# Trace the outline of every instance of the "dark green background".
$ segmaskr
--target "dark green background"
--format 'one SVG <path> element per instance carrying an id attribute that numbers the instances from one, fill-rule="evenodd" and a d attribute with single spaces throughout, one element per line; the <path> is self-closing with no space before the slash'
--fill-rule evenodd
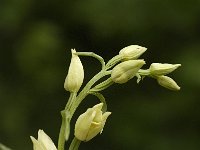
<path id="1" fill-rule="evenodd" d="M 42 129 L 57 143 L 59 128 L 61 120 L 60 112 L 64 107 L 69 95 L 63 88 L 63 84 L 70 61 L 70 49 L 75 48 L 79 51 L 92 51 L 102 56 L 107 61 L 118 53 L 121 48 L 133 44 L 137 44 L 149 48 L 142 57 L 147 61 L 146 68 L 153 62 L 181 63 L 183 66 L 170 75 L 182 87 L 180 92 L 173 92 L 160 87 L 154 79 L 146 78 L 137 86 L 135 78 L 126 84 L 112 86 L 103 93 L 107 100 L 108 108 L 112 113 L 106 124 L 103 134 L 89 142 L 81 144 L 80 149 L 113 150 L 199 150 L 200 146 L 200 98 L 200 68 L 200 0 L 73 0 L 69 1 L 53 0 L 0 0 L 0 109 L 0 141 L 16 150 L 32 150 L 32 145 L 29 135 L 37 136 L 38 129 Z M 84 85 L 100 68 L 99 63 L 94 58 L 82 58 L 85 71 Z M 89 96 L 82 104 L 75 115 L 75 118 L 98 101 L 95 97 Z M 73 120 L 72 127 L 75 125 Z"/>

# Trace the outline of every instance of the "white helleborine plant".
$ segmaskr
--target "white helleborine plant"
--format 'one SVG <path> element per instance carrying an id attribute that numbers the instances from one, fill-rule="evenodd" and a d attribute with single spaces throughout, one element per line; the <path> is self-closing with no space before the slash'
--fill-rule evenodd
<path id="1" fill-rule="evenodd" d="M 148 69 L 140 69 L 146 62 L 142 59 L 137 59 L 148 49 L 138 45 L 130 45 L 120 50 L 119 54 L 110 60 L 106 64 L 102 57 L 92 52 L 79 52 L 77 53 L 75 49 L 71 49 L 71 53 L 72 55 L 70 64 L 66 78 L 64 84 L 65 89 L 70 92 L 70 96 L 68 101 L 65 107 L 61 112 L 62 118 L 62 122 L 59 135 L 57 149 L 50 137 L 42 130 L 38 130 L 38 140 L 31 136 L 31 139 L 33 143 L 33 150 L 65 150 L 65 141 L 67 143 L 70 132 L 70 123 L 73 116 L 76 110 L 85 97 L 90 94 L 95 95 L 102 102 L 92 107 L 87 109 L 87 111 L 79 116 L 75 124 L 74 135 L 75 137 L 72 141 L 69 147 L 69 150 L 78 150 L 79 146 L 82 141 L 86 142 L 90 140 L 100 133 L 101 134 L 105 125 L 107 119 L 112 112 L 108 112 L 102 111 L 102 108 L 106 102 L 104 96 L 100 92 L 110 86 L 114 83 L 118 83 L 120 84 L 125 83 L 131 79 L 136 76 L 138 78 L 137 83 L 142 79 L 147 76 L 153 78 L 157 80 L 158 84 L 168 89 L 176 91 L 180 90 L 180 88 L 174 80 L 166 75 L 172 72 L 182 64 L 172 64 L 152 63 Z M 79 94 L 78 92 L 83 83 L 84 77 L 84 69 L 79 56 L 90 56 L 95 58 L 101 63 L 102 67 L 101 71 L 94 76 L 85 86 Z M 103 81 L 104 76 L 110 75 L 107 79 Z M 101 83 L 97 84 L 100 81 L 102 81 Z"/>
<path id="2" fill-rule="evenodd" d="M 176 69 L 182 65 L 180 64 L 174 64 L 160 63 L 152 63 L 149 69 L 149 70 L 152 75 L 156 75 L 156 76 L 160 75 L 164 75 L 168 74 L 172 72 Z"/>
<path id="3" fill-rule="evenodd" d="M 76 53 L 76 50 L 74 49 L 71 50 L 72 55 L 71 62 L 69 67 L 68 74 L 66 78 L 64 83 L 64 87 L 67 91 L 74 92 L 78 92 L 78 91 L 80 88 L 83 82 L 84 76 L 84 71 L 83 66 L 78 56 L 78 55 L 74 54 Z"/>
<path id="4" fill-rule="evenodd" d="M 105 124 L 106 120 L 111 113 L 112 112 L 107 112 L 103 113 L 101 109 L 102 109 L 103 103 L 100 103 L 91 108 L 87 109 L 87 111 L 81 115 L 79 117 L 76 122 L 75 127 L 75 137 L 81 141 L 88 141 L 90 140 L 97 135 L 97 134 L 102 132 Z"/>
<path id="5" fill-rule="evenodd" d="M 30 137 L 33 143 L 33 150 L 57 150 L 57 149 L 50 137 L 42 130 L 39 130 L 38 133 L 38 138 L 37 140 L 33 137 L 32 136 Z"/>
<path id="6" fill-rule="evenodd" d="M 123 84 L 121 83 L 126 83 L 126 82 L 134 77 L 138 71 L 145 63 L 145 61 L 141 59 L 137 59 L 139 60 L 131 60 L 125 61 L 121 63 L 114 67 L 111 74 L 111 79 L 112 77 L 113 82 Z"/>
<path id="7" fill-rule="evenodd" d="M 120 50 L 119 55 L 122 56 L 123 60 L 133 60 L 139 58 L 147 49 L 147 48 L 137 45 L 131 45 L 129 46 L 128 46 Z"/>

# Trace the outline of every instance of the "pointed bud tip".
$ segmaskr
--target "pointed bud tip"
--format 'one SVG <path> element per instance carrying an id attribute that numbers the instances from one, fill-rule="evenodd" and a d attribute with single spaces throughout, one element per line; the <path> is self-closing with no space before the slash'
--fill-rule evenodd
<path id="1" fill-rule="evenodd" d="M 76 50 L 75 49 L 71 49 L 71 53 L 76 53 Z"/>
<path id="2" fill-rule="evenodd" d="M 103 120 L 105 120 L 113 113 L 111 112 L 105 112 L 103 115 Z"/>
<path id="3" fill-rule="evenodd" d="M 43 133 L 45 132 L 41 129 L 38 130 L 38 135 L 39 133 Z"/>
<path id="4" fill-rule="evenodd" d="M 144 65 L 145 64 L 147 63 L 143 60 L 145 59 L 138 59 L 137 61 Z"/>
<path id="5" fill-rule="evenodd" d="M 33 142 L 37 140 L 32 136 L 30 136 L 30 137 L 32 141 Z"/>
<path id="6" fill-rule="evenodd" d="M 93 106 L 93 108 L 98 109 L 100 109 L 101 110 L 103 106 L 103 103 L 98 103 L 100 104 L 95 104 L 97 105 Z"/>
<path id="7" fill-rule="evenodd" d="M 182 65 L 180 64 L 175 64 L 176 67 L 180 67 Z"/>

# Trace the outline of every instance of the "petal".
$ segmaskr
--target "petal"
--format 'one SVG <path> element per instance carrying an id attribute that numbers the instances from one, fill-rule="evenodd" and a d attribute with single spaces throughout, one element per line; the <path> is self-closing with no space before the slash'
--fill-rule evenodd
<path id="1" fill-rule="evenodd" d="M 90 140 L 98 134 L 102 129 L 102 124 L 101 126 L 102 122 L 96 123 L 97 122 L 92 122 L 91 126 L 90 127 L 89 131 L 86 137 L 85 141 L 89 141 Z"/>
<path id="2" fill-rule="evenodd" d="M 110 117 L 111 113 L 112 112 L 105 112 L 103 115 L 102 124 L 102 128 L 100 133 L 104 132 L 103 131 L 104 126 L 109 115 Z"/>
<path id="3" fill-rule="evenodd" d="M 109 116 L 111 115 L 111 112 L 105 112 L 103 115 L 103 122 L 104 120 L 105 122 L 108 117 Z"/>
<path id="4" fill-rule="evenodd" d="M 82 141 L 85 141 L 86 137 L 87 136 L 91 125 L 94 118 L 96 114 L 96 110 L 95 112 L 92 108 L 88 108 L 90 109 L 87 109 L 87 111 L 81 115 L 79 117 L 76 122 L 75 127 L 75 134 L 76 138 Z"/>
<path id="5" fill-rule="evenodd" d="M 102 121 L 97 123 L 98 122 L 92 122 L 91 127 L 90 125 L 90 129 L 87 136 L 85 141 L 89 141 L 90 140 L 94 137 L 99 133 L 102 133 L 106 120 L 111 113 L 112 112 L 108 112 L 104 113 L 102 117 Z"/>
<path id="6" fill-rule="evenodd" d="M 103 106 L 103 103 L 98 103 L 100 104 L 97 104 L 91 108 L 95 109 L 93 110 L 99 110 L 97 109 L 101 110 Z"/>
<path id="7" fill-rule="evenodd" d="M 54 144 L 50 137 L 42 130 L 39 130 L 38 133 L 38 141 L 42 146 L 43 144 L 43 148 L 44 146 L 46 150 L 57 150 L 57 149 Z"/>
<path id="8" fill-rule="evenodd" d="M 102 111 L 98 109 L 97 111 L 96 109 L 96 114 L 93 120 L 93 122 L 100 123 L 98 122 L 102 122 Z"/>
<path id="9" fill-rule="evenodd" d="M 37 141 L 34 137 L 30 136 L 31 139 L 33 143 L 33 150 L 46 150 L 44 146 L 40 144 L 41 143 Z"/>

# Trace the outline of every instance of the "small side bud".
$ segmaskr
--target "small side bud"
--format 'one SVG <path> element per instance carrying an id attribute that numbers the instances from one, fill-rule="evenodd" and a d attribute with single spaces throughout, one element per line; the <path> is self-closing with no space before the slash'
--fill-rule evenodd
<path id="1" fill-rule="evenodd" d="M 75 56 L 76 50 L 74 49 L 71 50 L 72 55 L 71 62 L 69 67 L 68 74 L 66 78 L 64 83 L 64 87 L 67 91 L 74 92 L 78 92 L 78 91 L 80 88 L 83 82 L 84 76 L 84 71 L 83 66 L 78 56 L 76 54 Z"/>
<path id="2" fill-rule="evenodd" d="M 167 76 L 158 76 L 157 78 L 158 84 L 170 90 L 172 90 L 176 91 L 180 90 L 180 88 L 175 81 L 171 78 Z"/>
<path id="3" fill-rule="evenodd" d="M 101 109 L 102 109 L 103 103 L 100 103 L 91 108 L 87 109 L 87 111 L 81 115 L 79 117 L 76 122 L 75 127 L 75 137 L 80 140 L 85 142 L 90 140 L 95 137 L 98 133 L 101 133 L 104 127 L 106 120 L 111 113 L 112 112 L 105 112 L 104 115 Z"/>
<path id="4" fill-rule="evenodd" d="M 114 67 L 111 74 L 111 79 L 112 77 L 113 82 L 122 84 L 123 83 L 124 83 L 133 78 L 141 67 L 145 64 L 145 61 L 141 59 L 137 60 L 131 60 L 125 61 L 121 63 Z"/>
<path id="5" fill-rule="evenodd" d="M 160 75 L 164 75 L 168 74 L 172 72 L 176 69 L 182 65 L 180 64 L 171 64 L 163 63 L 165 64 L 159 63 L 152 63 L 149 69 L 151 74 L 154 75 L 158 76 Z"/>
<path id="6" fill-rule="evenodd" d="M 123 60 L 133 60 L 139 58 L 147 49 L 147 48 L 137 45 L 131 45 L 129 46 L 128 46 L 120 50 L 119 55 L 122 56 Z"/>

